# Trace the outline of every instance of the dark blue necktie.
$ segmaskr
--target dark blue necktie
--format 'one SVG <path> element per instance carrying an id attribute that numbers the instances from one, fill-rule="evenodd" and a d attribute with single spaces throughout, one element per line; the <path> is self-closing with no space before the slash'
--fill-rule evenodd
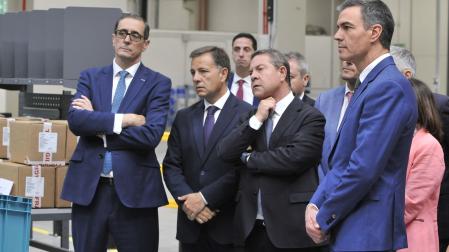
<path id="1" fill-rule="evenodd" d="M 217 110 L 219 110 L 219 108 L 215 106 L 209 106 L 207 109 L 207 115 L 205 120 L 203 129 L 204 139 L 204 146 L 207 146 L 208 141 L 211 133 L 213 129 L 215 122 L 214 115 Z"/>
<path id="2" fill-rule="evenodd" d="M 128 72 L 123 70 L 119 72 L 120 78 L 118 83 L 116 89 L 112 104 L 111 111 L 112 113 L 116 113 L 118 110 L 123 99 L 126 90 L 126 86 L 125 79 L 128 74 Z M 112 170 L 112 159 L 111 152 L 107 151 L 105 154 L 104 159 L 103 170 L 103 174 L 109 174 Z"/>
<path id="3" fill-rule="evenodd" d="M 266 127 L 265 129 L 267 144 L 268 147 L 269 145 L 271 136 L 273 129 L 273 120 L 272 118 L 274 113 L 273 113 L 267 118 L 265 126 Z"/>

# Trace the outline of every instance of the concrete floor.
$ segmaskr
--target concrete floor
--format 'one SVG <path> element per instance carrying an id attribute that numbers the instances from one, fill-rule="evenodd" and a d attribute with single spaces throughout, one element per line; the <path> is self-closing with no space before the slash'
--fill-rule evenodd
<path id="1" fill-rule="evenodd" d="M 177 209 L 175 208 L 166 206 L 159 208 L 159 230 L 160 234 L 159 243 L 159 252 L 178 252 L 178 242 L 175 238 L 176 230 L 176 217 Z M 43 221 L 39 222 L 33 222 L 33 239 L 50 244 L 54 246 L 60 246 L 60 238 L 52 235 L 53 227 L 52 222 L 48 221 Z M 158 147 L 157 146 L 156 152 L 159 162 L 162 163 L 163 158 L 164 158 L 167 146 L 166 142 L 162 141 Z M 37 249 L 30 246 L 30 252 L 39 252 L 44 250 Z M 73 246 L 70 238 L 70 250 L 74 251 L 73 250 Z M 167 190 L 167 194 L 171 200 L 172 199 L 171 195 Z M 117 250 L 108 250 L 112 252 Z"/>

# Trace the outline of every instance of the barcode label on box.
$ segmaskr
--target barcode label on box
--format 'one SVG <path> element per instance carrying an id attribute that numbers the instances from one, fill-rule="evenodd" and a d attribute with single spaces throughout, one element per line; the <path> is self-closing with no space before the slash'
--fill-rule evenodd
<path id="1" fill-rule="evenodd" d="M 2 132 L 3 130 L 2 145 L 5 146 L 9 146 L 9 144 L 10 132 L 9 127 L 3 127 L 3 128 Z"/>
<path id="2" fill-rule="evenodd" d="M 26 177 L 25 194 L 26 197 L 44 197 L 44 186 L 45 178 L 43 177 Z"/>
<path id="3" fill-rule="evenodd" d="M 58 135 L 57 133 L 47 132 L 40 132 L 39 135 L 39 152 L 44 153 L 56 153 L 57 151 L 57 141 Z"/>

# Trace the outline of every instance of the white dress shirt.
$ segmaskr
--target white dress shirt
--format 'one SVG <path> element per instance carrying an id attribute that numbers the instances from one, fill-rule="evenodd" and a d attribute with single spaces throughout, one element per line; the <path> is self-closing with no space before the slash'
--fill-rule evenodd
<path id="1" fill-rule="evenodd" d="M 231 90 L 230 90 L 233 95 L 236 95 L 238 90 L 239 85 L 238 84 L 237 82 L 242 79 L 244 80 L 244 84 L 242 85 L 243 89 L 243 101 L 244 101 L 252 105 L 253 103 L 254 96 L 252 92 L 251 83 L 251 79 L 249 75 L 244 78 L 241 77 L 234 73 L 233 79 L 231 87 Z"/>

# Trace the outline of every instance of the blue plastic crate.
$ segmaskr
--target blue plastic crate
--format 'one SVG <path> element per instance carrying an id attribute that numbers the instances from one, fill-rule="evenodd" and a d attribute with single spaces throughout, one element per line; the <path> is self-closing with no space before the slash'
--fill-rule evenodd
<path id="1" fill-rule="evenodd" d="M 0 252 L 25 252 L 29 251 L 30 228 L 31 222 L 31 215 L 32 201 L 30 198 L 26 198 L 15 196 L 0 195 Z"/>

